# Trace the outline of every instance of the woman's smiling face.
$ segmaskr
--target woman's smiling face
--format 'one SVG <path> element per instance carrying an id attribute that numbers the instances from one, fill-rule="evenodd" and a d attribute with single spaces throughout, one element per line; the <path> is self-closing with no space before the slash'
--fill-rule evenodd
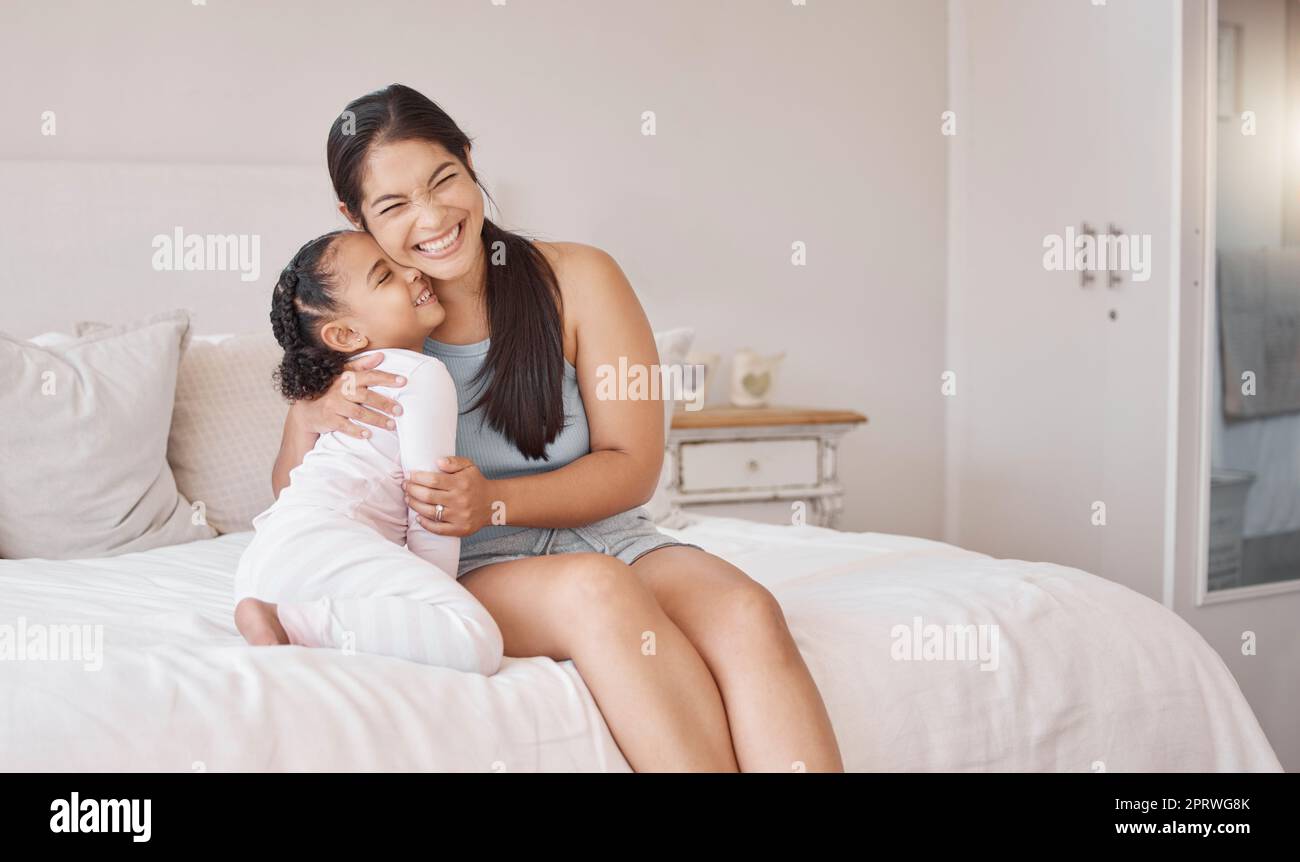
<path id="1" fill-rule="evenodd" d="M 367 156 L 362 189 L 361 216 L 367 229 L 387 255 L 400 266 L 416 268 L 433 279 L 449 282 L 466 274 L 482 256 L 483 193 L 464 165 L 439 143 L 422 140 L 405 140 L 374 146 Z"/>

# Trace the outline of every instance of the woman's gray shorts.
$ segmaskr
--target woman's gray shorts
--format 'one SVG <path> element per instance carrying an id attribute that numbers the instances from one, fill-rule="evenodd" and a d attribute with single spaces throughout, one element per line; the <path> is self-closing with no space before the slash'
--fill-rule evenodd
<path id="1" fill-rule="evenodd" d="M 680 542 L 659 531 L 644 508 L 638 507 L 582 527 L 568 528 L 527 528 L 477 541 L 462 540 L 457 579 L 474 569 L 493 563 L 551 554 L 594 552 L 614 556 L 630 564 L 649 551 L 668 546 L 700 547 L 692 544 Z"/>

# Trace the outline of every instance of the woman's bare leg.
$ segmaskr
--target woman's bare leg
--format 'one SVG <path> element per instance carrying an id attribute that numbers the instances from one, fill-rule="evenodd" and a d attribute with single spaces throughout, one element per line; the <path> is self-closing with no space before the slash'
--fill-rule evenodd
<path id="1" fill-rule="evenodd" d="M 632 563 L 631 569 L 652 590 L 660 605 L 697 648 L 715 678 L 724 699 L 735 751 L 742 771 L 844 771 L 840 752 L 823 700 L 790 633 L 779 603 L 763 586 L 726 561 L 696 548 L 667 546 L 645 554 Z"/>
<path id="2" fill-rule="evenodd" d="M 569 553 L 528 558 L 487 565 L 466 574 L 460 581 L 488 610 L 504 634 L 505 655 L 519 657 L 545 655 L 557 660 L 572 659 L 596 701 L 619 748 L 635 771 L 737 771 L 737 763 L 719 690 L 701 656 L 656 601 L 650 590 L 619 559 L 596 553 Z"/>

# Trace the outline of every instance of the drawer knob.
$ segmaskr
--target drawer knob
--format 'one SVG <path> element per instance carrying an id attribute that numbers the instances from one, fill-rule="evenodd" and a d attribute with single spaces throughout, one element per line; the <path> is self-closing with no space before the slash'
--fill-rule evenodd
<path id="1" fill-rule="evenodd" d="M 755 459 L 749 459 L 747 463 L 747 469 L 751 472 L 757 472 L 759 469 L 759 462 Z"/>

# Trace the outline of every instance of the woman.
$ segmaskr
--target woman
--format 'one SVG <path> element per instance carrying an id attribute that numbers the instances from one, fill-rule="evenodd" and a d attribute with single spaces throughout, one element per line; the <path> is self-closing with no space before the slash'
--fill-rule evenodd
<path id="1" fill-rule="evenodd" d="M 341 212 L 356 228 L 368 231 L 391 260 L 428 276 L 447 315 L 424 349 L 444 361 L 456 382 L 462 412 L 455 457 L 441 461 L 436 472 L 414 473 L 407 485 L 408 502 L 428 531 L 462 538 L 460 582 L 486 607 L 501 629 L 506 655 L 573 659 L 627 761 L 638 771 L 843 771 L 827 711 L 772 595 L 740 570 L 703 550 L 674 542 L 656 530 L 639 507 L 651 497 L 661 473 L 664 442 L 661 401 L 597 399 L 597 368 L 658 364 L 651 327 L 627 279 L 611 256 L 589 245 L 529 241 L 486 220 L 468 138 L 438 106 L 411 88 L 394 85 L 353 101 L 331 127 L 326 156 Z M 321 432 L 369 435 L 365 425 L 391 429 L 396 404 L 368 387 L 400 385 L 394 376 L 374 371 L 375 356 L 357 362 L 325 395 L 293 404 L 273 476 L 276 493 Z"/>

